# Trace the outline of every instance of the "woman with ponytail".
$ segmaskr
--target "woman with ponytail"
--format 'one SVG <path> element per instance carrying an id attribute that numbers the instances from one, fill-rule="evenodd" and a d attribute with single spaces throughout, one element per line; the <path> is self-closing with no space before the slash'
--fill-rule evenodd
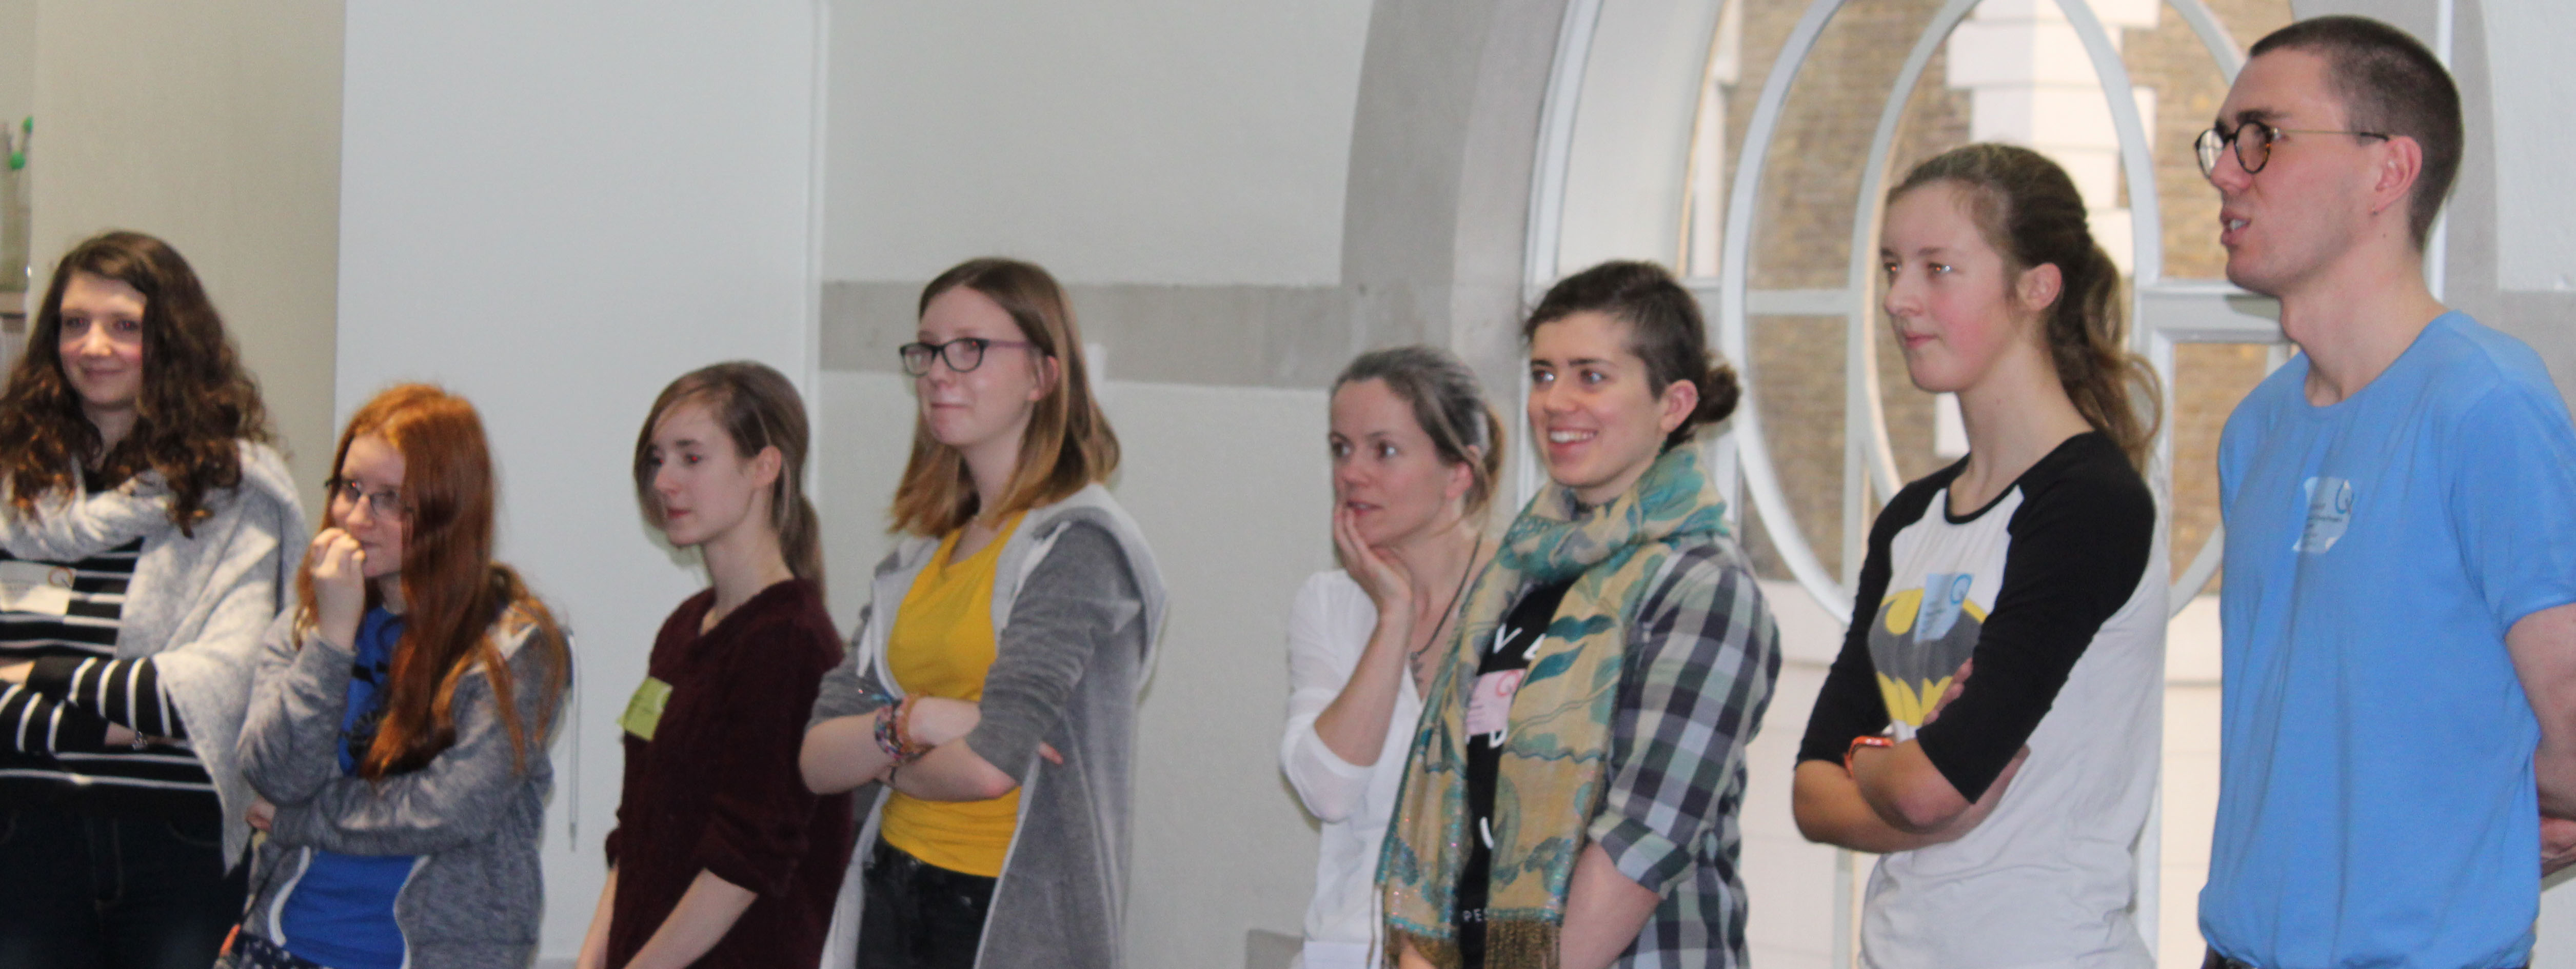
<path id="1" fill-rule="evenodd" d="M 854 834 L 849 797 L 815 795 L 806 789 L 796 765 L 805 723 L 825 673 L 842 658 L 837 635 L 825 608 L 817 516 L 801 488 L 809 441 L 806 414 L 794 386 L 774 369 L 750 361 L 704 367 L 674 380 L 654 402 L 636 442 L 632 469 L 642 516 L 676 547 L 697 549 L 712 584 L 670 614 L 654 643 L 646 677 L 620 719 L 626 758 L 617 828 L 607 836 L 608 877 L 578 959 L 580 968 L 813 966 L 819 956 Z"/>
<path id="2" fill-rule="evenodd" d="M 1695 432 L 1730 415 L 1738 394 L 1733 370 L 1711 358 L 1696 301 L 1658 265 L 1613 261 L 1578 273 L 1553 286 L 1524 325 L 1530 376 L 1528 429 L 1552 481 L 1521 512 L 1471 586 L 1427 696 L 1380 864 L 1388 952 L 1404 967 L 1742 966 L 1746 905 L 1738 855 L 1746 753 L 1781 663 L 1776 629 L 1756 582 L 1728 535 L 1723 504 L 1701 466 Z"/>
<path id="3" fill-rule="evenodd" d="M 542 905 L 537 849 L 552 774 L 547 749 L 572 670 L 566 643 L 550 614 L 509 567 L 493 561 L 494 477 L 482 427 L 472 405 L 435 387 L 404 384 L 377 395 L 353 415 L 335 451 L 325 526 L 310 544 L 298 579 L 299 605 L 278 618 L 265 641 L 238 755 L 244 774 L 262 799 L 250 811 L 251 824 L 270 833 L 258 852 L 258 890 L 228 957 L 245 967 L 408 969 L 524 966 L 535 950 Z"/>
<path id="4" fill-rule="evenodd" d="M 1890 195 L 1883 229 L 1884 307 L 1917 387 L 1958 395 L 1971 448 L 1967 458 L 1907 486 L 1887 502 L 1873 527 L 1846 640 L 1815 703 L 1794 772 L 1794 818 L 1809 839 L 1885 855 L 1872 875 L 1860 933 L 1865 963 L 1882 967 L 2145 967 L 2154 964 L 2134 917 L 2135 845 L 2156 788 L 2167 571 L 2154 498 L 2141 477 L 2159 411 L 2154 375 L 2126 349 L 2117 270 L 2090 235 L 2083 200 L 2059 166 L 2024 148 L 1978 143 L 1923 162 Z"/>
<path id="5" fill-rule="evenodd" d="M 1356 358 L 1332 385 L 1329 442 L 1333 471 L 1332 533 L 1344 568 L 1314 573 L 1297 593 L 1288 625 L 1291 691 L 1280 759 L 1293 789 L 1322 826 L 1317 880 L 1305 919 L 1302 969 L 1359 969 L 1375 965 L 1376 906 L 1374 873 L 1424 695 L 1446 654 L 1440 650 L 1469 580 L 1493 552 L 1485 512 L 1501 471 L 1502 425 L 1466 366 L 1444 350 L 1418 345 L 1374 351 Z"/>
<path id="6" fill-rule="evenodd" d="M 860 788 L 862 869 L 853 871 L 823 964 L 834 968 L 1057 967 L 1111 969 L 1122 964 L 1136 703 L 1164 608 L 1164 587 L 1141 533 L 1102 484 L 1118 463 L 1118 441 L 1092 397 L 1074 317 L 1057 281 L 1034 264 L 990 257 L 961 263 L 929 282 L 920 299 L 916 341 L 899 348 L 918 400 L 911 457 L 893 501 L 892 524 L 906 534 L 877 566 L 848 658 L 826 678 L 801 761 L 809 786 L 827 794 Z"/>

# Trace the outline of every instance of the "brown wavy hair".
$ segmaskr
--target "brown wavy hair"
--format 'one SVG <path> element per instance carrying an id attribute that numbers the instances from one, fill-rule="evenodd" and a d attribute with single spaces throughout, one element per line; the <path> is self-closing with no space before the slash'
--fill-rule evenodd
<path id="1" fill-rule="evenodd" d="M 1035 406 L 1022 438 L 1018 465 L 994 514 L 999 517 L 1064 499 L 1092 483 L 1107 479 L 1120 461 L 1120 444 L 1089 388 L 1078 328 L 1062 287 L 1043 269 L 1028 262 L 990 257 L 970 260 L 942 273 L 923 289 L 917 316 L 939 295 L 962 286 L 982 294 L 1006 310 L 1036 354 L 1059 361 L 1060 380 Z M 962 527 L 979 515 L 979 498 L 960 451 L 936 440 L 917 410 L 914 442 L 890 512 L 893 529 L 926 536 L 942 535 Z"/>
<path id="2" fill-rule="evenodd" d="M 274 439 L 257 384 L 247 374 L 213 304 L 187 261 L 164 241 L 141 233 L 114 230 L 83 241 L 58 261 L 23 351 L 0 396 L 0 473 L 12 490 L 11 503 L 21 514 L 35 514 L 40 496 L 77 488 L 76 468 L 85 468 L 96 485 L 113 487 L 146 470 L 158 470 L 172 490 L 171 519 L 185 531 L 209 515 L 207 493 L 241 484 L 240 440 L 271 444 Z M 143 296 L 142 379 L 134 428 L 112 449 L 100 454 L 103 442 L 64 373 L 60 350 L 61 300 L 76 273 L 127 284 Z"/>
<path id="3" fill-rule="evenodd" d="M 767 447 L 778 447 L 782 460 L 778 478 L 771 490 L 769 524 L 779 537 L 781 551 L 792 574 L 821 586 L 824 578 L 817 512 L 802 489 L 804 469 L 809 450 L 809 424 L 801 399 L 791 381 L 771 367 L 750 360 L 714 364 L 684 375 L 667 386 L 653 403 L 637 439 L 632 468 L 639 503 L 645 521 L 658 530 L 666 525 L 661 498 L 653 486 L 652 437 L 656 425 L 669 411 L 687 402 L 702 405 L 729 437 L 737 455 L 746 461 Z"/>
<path id="4" fill-rule="evenodd" d="M 1979 142 L 1953 149 L 1917 165 L 1887 197 L 1890 203 L 1909 192 L 1937 182 L 1959 185 L 1985 242 L 2005 260 L 2008 280 L 2040 264 L 2056 264 L 2063 280 L 2058 298 L 2044 310 L 2045 346 L 2064 391 L 2086 422 L 2118 445 L 2137 469 L 2145 469 L 2162 416 L 2161 383 L 2145 358 L 2129 350 L 2120 271 L 2090 233 L 2084 199 L 2064 169 L 2030 148 Z"/>
<path id="5" fill-rule="evenodd" d="M 495 508 L 494 473 L 483 428 L 471 404 L 432 385 L 405 383 L 379 393 L 355 413 L 337 442 L 329 488 L 333 495 L 322 528 L 336 527 L 343 512 L 338 494 L 349 446 L 357 437 L 380 436 L 403 458 L 405 473 L 400 489 L 406 531 L 399 581 L 407 609 L 405 629 L 394 647 L 381 724 L 372 745 L 359 759 L 359 776 L 372 779 L 419 770 L 456 741 L 452 705 L 456 684 L 479 664 L 490 684 L 497 710 L 513 745 L 514 769 L 524 770 L 532 736 L 544 737 L 569 680 L 570 654 L 554 618 L 511 568 L 492 560 Z M 521 724 L 514 697 L 519 685 L 490 632 L 497 623 L 512 633 L 535 626 L 524 648 L 541 650 L 545 704 L 536 725 Z M 313 559 L 308 555 L 297 577 L 300 628 L 310 630 L 314 623 Z M 368 604 L 381 604 L 381 593 L 369 582 Z"/>

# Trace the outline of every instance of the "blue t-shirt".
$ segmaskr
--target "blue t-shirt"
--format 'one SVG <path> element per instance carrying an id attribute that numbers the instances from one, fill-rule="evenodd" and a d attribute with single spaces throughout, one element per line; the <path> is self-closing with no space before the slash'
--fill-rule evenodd
<path id="1" fill-rule="evenodd" d="M 2344 401 L 2320 408 L 2305 401 L 2306 356 L 2295 357 L 2252 392 L 2228 420 L 2218 457 L 2224 522 L 2222 775 L 2209 881 L 2199 900 L 2202 932 L 2219 953 L 2261 966 L 2512 967 L 2528 962 L 2538 904 L 2538 815 L 2533 755 L 2540 730 L 2503 642 L 2507 629 L 2529 613 L 2576 601 L 2576 428 L 2539 359 L 2526 345 L 2455 312 L 2435 319 L 2387 371 Z"/>
<path id="2" fill-rule="evenodd" d="M 280 916 L 284 948 L 299 957 L 336 969 L 402 969 L 406 947 L 393 913 L 394 900 L 414 868 L 415 856 L 359 856 L 314 849 L 310 863 L 292 887 Z M 344 775 L 354 775 L 363 752 L 373 743 L 382 715 L 392 652 L 404 628 L 404 620 L 379 606 L 365 616 L 355 644 L 355 657 L 338 748 L 338 760 Z"/>

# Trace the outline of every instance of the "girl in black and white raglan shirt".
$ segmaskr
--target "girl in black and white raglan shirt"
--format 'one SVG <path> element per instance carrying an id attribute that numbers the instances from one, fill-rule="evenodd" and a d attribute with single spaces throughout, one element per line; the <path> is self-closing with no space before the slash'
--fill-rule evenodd
<path id="1" fill-rule="evenodd" d="M 1794 815 L 1808 838 L 1886 855 L 1871 877 L 1861 933 L 1864 963 L 1874 967 L 2150 967 L 2153 962 L 2134 919 L 2135 843 L 2155 791 L 2166 596 L 2155 500 L 2136 470 L 2152 438 L 2156 383 L 2141 361 L 2126 352 L 2116 270 L 2088 233 L 2083 202 L 2063 170 L 2027 149 L 1980 143 L 1921 164 L 1889 197 L 1882 245 L 1887 315 L 1918 388 L 1957 393 L 1971 446 L 1969 457 L 1905 487 L 1884 507 L 1872 530 L 1849 631 L 1811 714 L 1795 778 Z"/>

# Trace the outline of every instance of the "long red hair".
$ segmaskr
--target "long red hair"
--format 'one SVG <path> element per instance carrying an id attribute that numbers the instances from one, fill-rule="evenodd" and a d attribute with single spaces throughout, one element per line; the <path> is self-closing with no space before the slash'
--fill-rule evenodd
<path id="1" fill-rule="evenodd" d="M 407 522 L 399 582 L 406 605 L 406 626 L 394 648 L 381 723 L 371 746 L 359 759 L 359 775 L 372 780 L 420 769 L 456 741 L 451 701 L 459 679 L 479 664 L 490 683 L 496 707 L 513 744 L 514 766 L 523 771 L 531 733 L 543 737 L 568 679 L 569 653 L 553 617 L 513 570 L 492 560 L 495 506 L 494 472 L 481 421 L 470 403 L 429 384 L 403 384 L 382 391 L 353 415 L 335 450 L 330 490 L 336 496 L 351 441 L 368 435 L 382 438 L 404 459 L 404 479 L 400 487 Z M 489 630 L 506 615 L 511 632 L 536 626 L 525 648 L 541 650 L 545 703 L 536 725 L 521 723 L 514 698 L 518 685 Z M 298 625 L 309 630 L 314 621 L 312 562 L 309 554 L 296 580 L 301 600 Z M 324 529 L 338 525 L 337 497 L 324 517 Z M 377 604 L 381 595 L 369 584 L 369 605 Z"/>

